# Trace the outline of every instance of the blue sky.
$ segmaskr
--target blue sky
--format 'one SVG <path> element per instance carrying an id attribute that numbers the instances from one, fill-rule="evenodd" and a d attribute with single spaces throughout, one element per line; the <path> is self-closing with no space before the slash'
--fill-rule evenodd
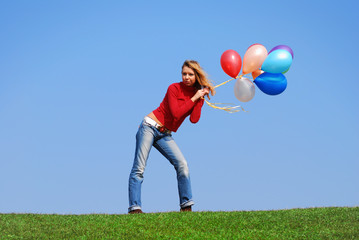
<path id="1" fill-rule="evenodd" d="M 290 71 L 285 74 L 289 85 L 282 94 L 275 96 L 264 95 L 257 87 L 255 97 L 248 103 L 240 103 L 233 94 L 234 81 L 220 87 L 211 101 L 240 104 L 247 112 L 231 114 L 204 106 L 201 120 L 195 125 L 186 120 L 174 137 L 189 162 L 196 211 L 268 210 L 275 209 L 359 205 L 359 127 L 358 96 L 359 80 L 356 74 L 359 51 L 357 1 L 196 1 L 190 2 L 150 1 L 1 1 L 0 9 L 0 213 L 47 213 L 70 214 L 105 213 L 114 214 L 127 212 L 128 202 L 127 191 L 128 177 L 133 159 L 137 127 L 145 115 L 159 106 L 170 83 L 181 81 L 181 66 L 185 59 L 197 59 L 216 84 L 231 78 L 221 70 L 220 57 L 226 49 L 235 49 L 242 57 L 250 44 L 261 43 L 269 50 L 277 45 L 286 44 L 294 50 L 294 58 Z M 146 169 L 142 192 L 143 211 L 148 212 L 179 211 L 179 203 L 174 168 L 153 148 Z"/>

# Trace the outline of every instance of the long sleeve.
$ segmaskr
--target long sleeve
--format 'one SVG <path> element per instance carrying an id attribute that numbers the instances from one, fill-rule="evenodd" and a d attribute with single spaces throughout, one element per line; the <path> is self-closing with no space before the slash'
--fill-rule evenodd
<path id="1" fill-rule="evenodd" d="M 190 116 L 190 121 L 193 123 L 197 123 L 199 120 L 201 116 L 201 110 L 204 103 L 204 99 L 200 99 L 198 100 L 197 100 L 194 107 L 192 112 Z"/>

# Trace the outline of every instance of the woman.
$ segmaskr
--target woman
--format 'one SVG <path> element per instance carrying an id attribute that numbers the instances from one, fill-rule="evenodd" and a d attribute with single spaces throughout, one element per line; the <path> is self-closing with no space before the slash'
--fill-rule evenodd
<path id="1" fill-rule="evenodd" d="M 143 176 L 148 156 L 153 145 L 163 156 L 165 156 L 176 169 L 181 211 L 192 211 L 191 207 L 193 204 L 189 172 L 186 160 L 172 137 L 172 132 L 176 132 L 186 117 L 190 115 L 190 121 L 197 124 L 201 115 L 201 111 L 204 101 L 203 97 L 211 93 L 213 96 L 215 92 L 213 86 L 207 78 L 205 73 L 197 61 L 190 60 L 186 60 L 182 67 L 182 82 L 174 83 L 169 86 L 166 94 L 162 102 L 159 107 L 145 117 L 138 130 L 136 137 L 136 147 L 134 161 L 129 180 L 129 213 L 142 213 L 141 206 L 141 185 L 143 181 Z"/>

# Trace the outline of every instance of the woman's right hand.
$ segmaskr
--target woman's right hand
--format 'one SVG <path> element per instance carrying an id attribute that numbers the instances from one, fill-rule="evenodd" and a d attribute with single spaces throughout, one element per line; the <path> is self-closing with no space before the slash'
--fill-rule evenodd
<path id="1" fill-rule="evenodd" d="M 209 88 L 202 88 L 204 89 L 199 89 L 196 93 L 196 94 L 190 99 L 194 102 L 201 98 L 202 98 L 206 95 L 209 94 Z"/>

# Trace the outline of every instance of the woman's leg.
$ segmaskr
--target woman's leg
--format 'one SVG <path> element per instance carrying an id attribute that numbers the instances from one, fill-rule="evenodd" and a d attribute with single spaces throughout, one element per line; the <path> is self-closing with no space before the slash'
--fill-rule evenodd
<path id="1" fill-rule="evenodd" d="M 143 181 L 143 176 L 150 151 L 154 141 L 154 130 L 150 127 L 142 123 L 140 126 L 136 135 L 136 147 L 134 161 L 132 169 L 129 178 L 129 211 L 135 210 L 137 209 L 141 209 L 141 185 Z"/>
<path id="2" fill-rule="evenodd" d="M 174 167 L 176 171 L 177 175 L 178 188 L 181 208 L 187 207 L 193 205 L 191 185 L 189 171 L 188 167 L 187 162 L 175 141 L 170 135 L 166 135 L 166 136 L 156 141 L 153 145 L 159 152 L 167 158 Z"/>

